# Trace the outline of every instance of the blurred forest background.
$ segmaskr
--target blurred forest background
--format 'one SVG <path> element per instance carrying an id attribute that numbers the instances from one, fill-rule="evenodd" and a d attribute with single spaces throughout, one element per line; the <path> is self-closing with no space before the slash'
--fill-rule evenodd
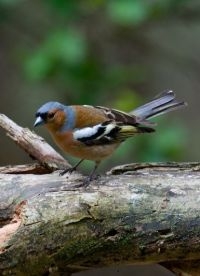
<path id="1" fill-rule="evenodd" d="M 200 84 L 200 1 L 196 0 L 84 0 L 46 0 L 42 1 L 14 0 L 0 0 L 0 112 L 5 114 L 24 127 L 33 129 L 34 115 L 37 109 L 47 101 L 53 100 L 68 104 L 82 104 L 103 105 L 127 111 L 151 99 L 164 90 L 173 89 L 179 98 L 187 101 L 189 105 L 186 109 L 168 114 L 156 120 L 159 124 L 156 133 L 138 136 L 128 141 L 118 149 L 111 159 L 104 163 L 101 169 L 109 168 L 116 164 L 145 161 L 198 161 L 200 156 L 199 146 L 200 136 L 199 120 Z M 5 136 L 4 132 L 0 129 L 0 165 L 30 163 L 29 157 Z M 57 149 L 44 127 L 34 130 L 42 136 Z M 85 166 L 91 166 L 89 161 Z"/>

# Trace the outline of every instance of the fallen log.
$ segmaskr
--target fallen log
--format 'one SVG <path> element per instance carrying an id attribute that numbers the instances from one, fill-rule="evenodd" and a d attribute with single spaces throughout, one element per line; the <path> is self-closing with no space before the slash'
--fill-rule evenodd
<path id="1" fill-rule="evenodd" d="M 193 267 L 193 263 L 197 264 L 200 258 L 200 220 L 199 216 L 200 206 L 200 176 L 198 163 L 164 165 L 162 164 L 135 164 L 126 166 L 120 168 L 122 174 L 104 176 L 93 182 L 86 188 L 76 188 L 77 184 L 83 182 L 83 176 L 76 173 L 61 177 L 58 172 L 43 175 L 23 174 L 0 174 L 0 181 L 1 192 L 0 197 L 0 273 L 7 273 L 31 275 L 43 275 L 49 271 L 54 270 L 62 275 L 63 271 L 70 273 L 92 268 L 120 264 L 130 264 L 161 263 L 172 270 L 176 268 L 176 262 L 186 268 L 190 262 L 190 272 Z M 119 167 L 111 172 L 119 173 Z"/>

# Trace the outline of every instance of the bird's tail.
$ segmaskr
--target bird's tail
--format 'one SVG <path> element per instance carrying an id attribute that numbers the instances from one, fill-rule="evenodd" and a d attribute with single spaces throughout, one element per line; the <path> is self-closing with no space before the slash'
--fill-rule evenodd
<path id="1" fill-rule="evenodd" d="M 130 112 L 130 114 L 135 116 L 139 118 L 141 121 L 145 121 L 150 118 L 169 112 L 183 107 L 187 105 L 187 103 L 183 101 L 177 101 L 175 98 L 175 93 L 171 90 L 164 92 L 158 96 L 152 101 L 148 103 L 137 108 Z"/>

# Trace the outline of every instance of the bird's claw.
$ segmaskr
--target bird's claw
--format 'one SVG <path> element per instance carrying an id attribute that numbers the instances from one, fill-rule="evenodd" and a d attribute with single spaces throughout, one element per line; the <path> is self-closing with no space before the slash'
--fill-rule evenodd
<path id="1" fill-rule="evenodd" d="M 76 170 L 76 168 L 72 167 L 73 168 L 68 168 L 62 171 L 62 173 L 61 171 L 59 175 L 62 176 L 66 174 L 66 173 L 70 173 L 70 174 Z"/>

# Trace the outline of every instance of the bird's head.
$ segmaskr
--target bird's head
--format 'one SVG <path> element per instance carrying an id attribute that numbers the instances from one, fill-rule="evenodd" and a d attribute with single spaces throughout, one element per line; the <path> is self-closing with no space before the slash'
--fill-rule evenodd
<path id="1" fill-rule="evenodd" d="M 72 108 L 68 106 L 66 106 L 58 102 L 47 102 L 38 109 L 35 116 L 36 116 L 36 121 L 35 119 L 34 127 L 45 124 L 48 129 L 52 131 L 58 130 L 63 131 L 61 130 L 66 130 L 72 128 L 73 128 L 74 122 L 74 113 Z"/>

